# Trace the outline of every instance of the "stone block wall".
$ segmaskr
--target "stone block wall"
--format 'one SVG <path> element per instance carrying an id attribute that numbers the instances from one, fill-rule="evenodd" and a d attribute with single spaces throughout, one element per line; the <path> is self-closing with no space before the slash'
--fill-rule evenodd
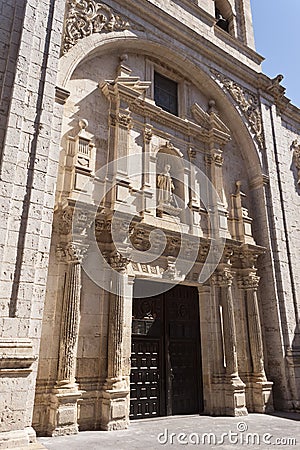
<path id="1" fill-rule="evenodd" d="M 1 23 L 0 40 L 0 52 L 1 56 L 0 61 L 0 110 L 1 114 L 0 125 L 0 154 L 2 154 L 10 105 L 12 92 L 15 78 L 15 74 L 17 65 L 17 60 L 19 65 L 26 62 L 24 58 L 23 60 L 18 59 L 18 55 L 20 43 L 22 26 L 24 18 L 24 13 L 26 1 L 7 0 L 0 3 L 0 19 Z"/>
<path id="2" fill-rule="evenodd" d="M 1 120 L 0 132 L 1 138 L 1 197 L 0 298 L 1 309 L 0 328 L 0 345 L 2 349 L 0 392 L 6 393 L 1 397 L 0 444 L 7 440 L 14 429 L 11 446 L 25 445 L 34 436 L 31 427 L 37 365 L 47 273 L 59 149 L 59 137 L 61 133 L 61 105 L 55 102 L 55 89 L 64 13 L 64 2 L 27 0 L 23 2 L 3 1 L 0 7 L 1 11 L 2 45 L 5 38 L 6 43 L 1 54 L 5 57 L 2 61 Z"/>

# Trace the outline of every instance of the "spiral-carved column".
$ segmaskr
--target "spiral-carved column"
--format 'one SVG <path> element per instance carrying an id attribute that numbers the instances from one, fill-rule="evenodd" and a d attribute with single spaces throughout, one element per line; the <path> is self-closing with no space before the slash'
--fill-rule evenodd
<path id="1" fill-rule="evenodd" d="M 264 365 L 264 357 L 262 333 L 257 294 L 258 287 L 260 278 L 256 274 L 256 269 L 245 269 L 240 272 L 238 280 L 238 286 L 243 291 L 246 304 L 246 309 L 248 328 L 248 338 L 251 355 L 252 371 L 248 376 L 247 387 L 247 403 L 251 411 L 256 412 L 262 412 L 273 410 L 272 393 L 272 382 L 268 382 L 266 377 Z"/>

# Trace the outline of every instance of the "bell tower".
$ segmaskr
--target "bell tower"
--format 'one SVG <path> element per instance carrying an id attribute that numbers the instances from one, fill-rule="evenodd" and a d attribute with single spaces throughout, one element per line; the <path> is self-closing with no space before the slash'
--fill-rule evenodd
<path id="1" fill-rule="evenodd" d="M 241 41 L 250 48 L 255 48 L 251 9 L 250 0 L 213 0 L 215 10 L 216 26 L 222 28 L 234 37 Z"/>
<path id="2" fill-rule="evenodd" d="M 256 53 L 252 20 L 251 0 L 177 0 L 173 2 L 169 0 L 148 0 L 148 8 L 155 8 L 159 17 L 164 17 L 164 29 L 167 22 L 174 30 L 184 25 L 186 28 L 186 33 L 189 29 L 194 35 L 193 39 L 198 48 L 203 47 L 204 52 L 211 44 L 226 52 L 229 57 L 245 63 L 247 67 L 251 67 L 257 72 L 261 72 L 261 66 L 262 58 Z M 215 48 L 213 59 L 219 51 Z M 195 36 L 199 34 L 200 40 Z M 160 25 L 156 22 L 156 26 Z"/>
<path id="3" fill-rule="evenodd" d="M 237 39 L 250 48 L 255 49 L 254 38 L 250 0 L 196 0 L 196 4 L 215 18 L 215 25 L 217 29 L 221 29 Z"/>

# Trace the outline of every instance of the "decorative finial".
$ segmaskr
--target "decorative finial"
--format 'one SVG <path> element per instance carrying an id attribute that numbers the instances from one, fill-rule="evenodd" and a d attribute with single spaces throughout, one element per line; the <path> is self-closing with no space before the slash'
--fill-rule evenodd
<path id="1" fill-rule="evenodd" d="M 88 126 L 88 121 L 85 119 L 80 119 L 79 122 L 79 126 L 81 130 L 85 130 Z"/>

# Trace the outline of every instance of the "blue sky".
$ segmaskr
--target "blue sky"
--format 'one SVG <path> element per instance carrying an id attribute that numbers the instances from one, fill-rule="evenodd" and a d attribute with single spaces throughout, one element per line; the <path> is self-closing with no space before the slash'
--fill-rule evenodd
<path id="1" fill-rule="evenodd" d="M 256 49 L 265 59 L 262 66 L 264 74 L 273 77 L 280 73 L 284 74 L 284 79 L 281 84 L 286 88 L 286 96 L 291 99 L 292 103 L 300 108 L 300 29 L 299 25 L 300 17 L 300 0 L 251 0 L 254 30 L 255 34 Z"/>

